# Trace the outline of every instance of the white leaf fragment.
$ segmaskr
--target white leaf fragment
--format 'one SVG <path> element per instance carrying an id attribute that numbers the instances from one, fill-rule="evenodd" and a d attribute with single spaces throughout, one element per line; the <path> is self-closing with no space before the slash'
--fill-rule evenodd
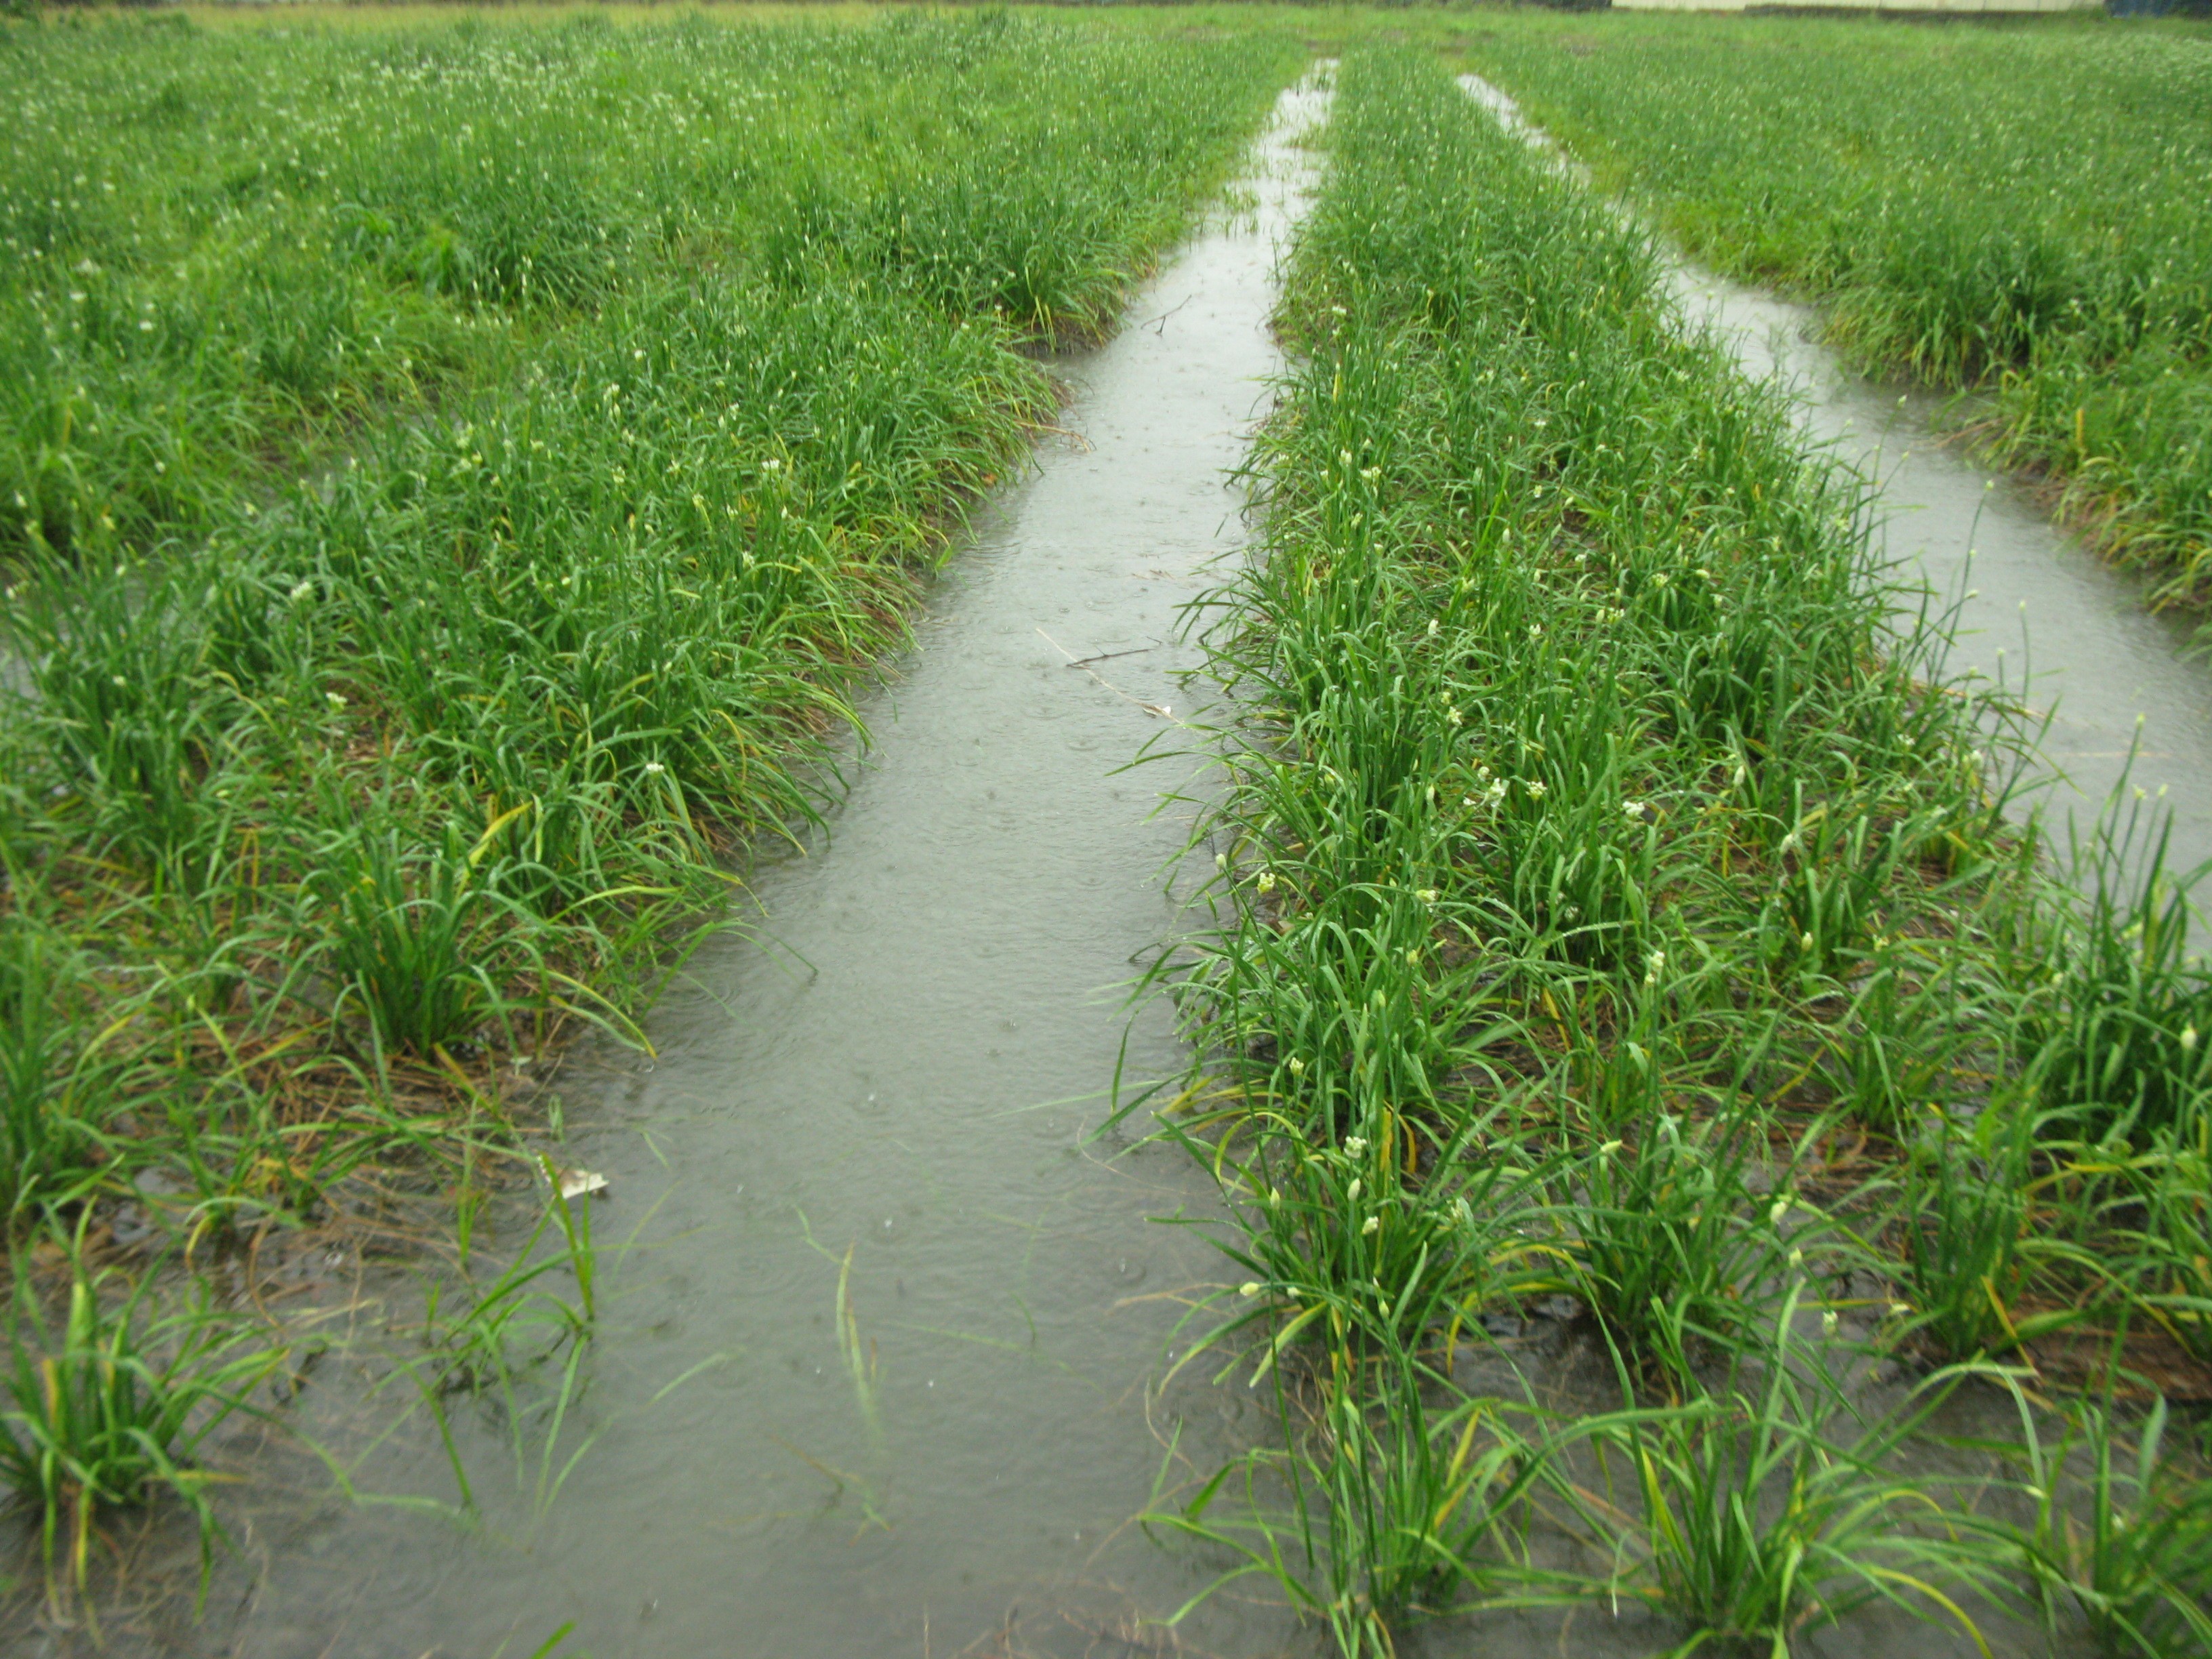
<path id="1" fill-rule="evenodd" d="M 592 1195 L 607 1190 L 610 1184 L 606 1176 L 598 1172 L 572 1169 L 558 1169 L 556 1173 L 559 1193 L 562 1200 L 573 1200 L 579 1197 Z"/>

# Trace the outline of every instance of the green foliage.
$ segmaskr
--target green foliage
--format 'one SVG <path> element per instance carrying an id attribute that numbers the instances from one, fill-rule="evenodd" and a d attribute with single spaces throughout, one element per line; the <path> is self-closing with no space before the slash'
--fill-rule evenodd
<path id="1" fill-rule="evenodd" d="M 1328 181 L 1291 259 L 1282 319 L 1298 351 L 1251 466 L 1265 510 L 1262 552 L 1197 607 L 1213 672 L 1239 720 L 1216 735 L 1229 785 L 1198 835 L 1216 855 L 1208 928 L 1158 967 L 1200 1050 L 1171 1130 L 1215 1172 L 1235 1222 L 1222 1241 L 1240 1279 L 1198 1346 L 1276 1383 L 1285 1437 L 1151 1516 L 1274 1579 L 1351 1654 L 1388 1652 L 1407 1620 L 1449 1611 L 1634 1599 L 1681 1628 L 1681 1652 L 1730 1643 L 1786 1652 L 1798 1632 L 1877 1604 L 1979 1633 L 2036 1570 L 1972 1487 L 1916 1473 L 1937 1407 L 2041 1338 L 2155 1327 L 2197 1343 L 2209 1304 L 2185 1233 L 2203 1217 L 2185 896 L 2121 829 L 2097 842 L 2107 879 L 2079 899 L 2054 884 L 2007 798 L 2032 734 L 1984 695 L 1943 678 L 1941 628 L 1869 547 L 1859 484 L 1802 450 L 1787 407 L 1669 319 L 1649 238 L 1506 135 L 1432 62 L 1376 52 L 1340 70 Z M 1481 1375 L 1512 1367 L 1516 1347 L 1480 1351 L 1565 1294 L 1610 1346 L 1626 1395 L 1620 1411 L 1565 1419 L 1476 1391 L 1457 1357 L 1472 1340 Z M 1957 1358 L 1896 1412 L 1857 1420 L 1858 1337 L 1887 1355 Z"/>
<path id="2" fill-rule="evenodd" d="M 2173 1659 L 2212 1653 L 2212 1607 L 2204 1588 L 2212 1583 L 2212 1483 L 2166 1443 L 2171 1418 L 2162 1400 L 2152 1408 L 2130 1447 L 2111 1408 L 2086 1401 L 2069 1417 L 2057 1446 L 2045 1445 L 2033 1413 L 2022 1407 L 2023 1465 L 2033 1517 L 2024 1540 L 2048 1608 L 2069 1601 L 2079 1609 L 2106 1654 Z"/>
<path id="3" fill-rule="evenodd" d="M 896 15 L 864 26 L 678 21 L 615 30 L 508 21 L 202 33 L 120 18 L 11 38 L 0 72 L 15 122 L 0 144 L 0 848 L 9 872 L 0 998 L 29 1011 L 0 1038 L 10 1204 L 157 1161 L 190 1172 L 207 1219 L 297 1206 L 375 1147 L 434 1151 L 421 1127 L 462 1096 L 455 1133 L 499 1134 L 505 1062 L 585 1022 L 634 1040 L 633 1016 L 702 932 L 726 923 L 733 857 L 750 838 L 793 834 L 834 798 L 863 688 L 975 496 L 1005 477 L 1055 401 L 1034 343 L 1099 329 L 1222 173 L 1291 66 L 1280 46 L 1158 38 L 1012 18 Z"/>
<path id="4" fill-rule="evenodd" d="M 1931 1340 L 1946 1354 L 1963 1359 L 2005 1352 L 2015 1346 L 2018 1335 L 2008 1310 L 2028 1283 L 2031 1259 L 2038 1245 L 2030 1231 L 2034 1146 L 2032 1121 L 2024 1115 L 1990 1116 L 1962 1133 L 1942 1122 L 1927 1146 L 1917 1149 L 1905 1179 L 1901 1229 L 1904 1276 L 1917 1317 Z"/>
<path id="5" fill-rule="evenodd" d="M 2129 804 L 2124 822 L 2108 816 L 2074 852 L 2073 881 L 2082 895 L 2067 927 L 2054 932 L 2037 973 L 2047 975 L 2047 990 L 2028 1029 L 2036 1046 L 2031 1062 L 2051 1103 L 2077 1114 L 2084 1137 L 2150 1143 L 2163 1137 L 2187 1146 L 2197 1143 L 2212 1108 L 2212 1044 L 2199 1042 L 2199 1030 L 2212 1031 L 2212 974 L 2189 949 L 2194 872 L 2177 878 L 2166 865 L 2167 825 L 2146 825 L 2141 801 Z"/>
<path id="6" fill-rule="evenodd" d="M 144 1504 L 161 1492 L 184 1501 L 199 1523 L 204 1563 L 217 1528 L 205 1490 L 211 1476 L 191 1463 L 194 1451 L 283 1360 L 284 1349 L 258 1340 L 215 1308 L 204 1285 L 195 1285 L 180 1308 L 155 1312 L 151 1273 L 130 1284 L 109 1271 L 89 1268 L 74 1250 L 66 1310 L 58 1327 L 50 1323 L 21 1259 L 17 1260 L 7 1371 L 0 1378 L 0 1478 L 40 1511 L 45 1560 L 51 1583 L 59 1565 L 79 1589 L 85 1583 L 96 1510 Z"/>
<path id="7" fill-rule="evenodd" d="M 2198 112 L 2212 86 L 2212 46 L 2201 29 L 2152 30 L 2085 19 L 1999 30 L 1899 31 L 1871 21 L 1550 20 L 1527 15 L 1484 33 L 1473 59 L 1605 177 L 1650 203 L 1692 254 L 1749 279 L 1781 281 L 1827 302 L 1831 336 L 1869 362 L 1987 392 L 1992 405 L 1976 426 L 1996 460 L 2063 479 L 2067 508 L 2099 524 L 2111 550 L 2160 578 L 2159 598 L 2202 603 L 2212 570 L 2212 155 Z"/>
<path id="8" fill-rule="evenodd" d="M 669 25 L 600 32 L 528 26 L 190 32 L 136 22 L 36 33 L 0 64 L 13 123 L 0 175 L 0 560 L 40 544 L 80 559 L 217 530 L 308 462 L 345 453 L 362 420 L 443 408 L 453 389 L 504 380 L 554 327 L 623 296 L 761 282 L 784 294 L 906 295 L 940 316 L 989 319 L 994 334 L 1104 328 L 1131 279 L 1182 227 L 1194 186 L 1211 182 L 1257 115 L 1282 48 L 1164 40 L 1000 20 L 911 19 L 876 27 Z M 803 402 L 809 374 L 784 384 Z"/>
<path id="9" fill-rule="evenodd" d="M 1574 1288 L 1625 1349 L 1647 1358 L 1667 1358 L 1683 1330 L 1725 1338 L 1735 1335 L 1747 1313 L 1743 1294 L 1778 1267 L 1782 1252 L 1774 1223 L 1761 1224 L 1747 1183 L 1749 1150 L 1745 1140 L 1757 1117 L 1724 1116 L 1688 1127 L 1662 1111 L 1598 1148 L 1586 1161 L 1563 1221 L 1571 1231 Z"/>
<path id="10" fill-rule="evenodd" d="M 368 830 L 325 857 L 308 884 L 326 906 L 330 933 L 329 970 L 341 986 L 336 1012 L 356 1000 L 366 1008 L 377 1046 L 423 1056 L 474 1036 L 482 1024 L 501 1012 L 502 994 L 492 968 L 499 947 L 483 938 L 495 930 L 501 908 L 495 873 L 480 869 L 481 844 L 473 857 L 448 827 L 444 844 L 423 855 L 407 856 L 396 832 Z"/>
<path id="11" fill-rule="evenodd" d="M 1786 1655 L 1793 1632 L 1835 1622 L 1862 1605 L 1885 1601 L 1923 1620 L 1954 1620 L 1978 1643 L 1979 1634 L 1954 1599 L 1960 1586 L 2002 1582 L 2007 1558 L 1975 1528 L 1947 1524 L 1941 1485 L 1897 1468 L 1905 1443 L 1927 1424 L 1959 1379 L 1940 1375 L 1902 1410 L 1872 1424 L 1855 1424 L 1840 1386 L 1815 1349 L 1790 1329 L 1799 1299 L 1795 1287 L 1780 1302 L 1771 1340 L 1731 1352 L 1719 1386 L 1677 1403 L 1598 1419 L 1585 1430 L 1636 1504 L 1615 1521 L 1653 1600 L 1696 1634 L 1676 1652 L 1752 1641 Z"/>
<path id="12" fill-rule="evenodd" d="M 463 1271 L 457 1280 L 431 1283 L 419 1333 L 422 1352 L 398 1369 L 413 1383 L 437 1429 L 465 1510 L 477 1504 L 471 1472 L 452 1426 L 452 1401 L 461 1398 L 494 1405 L 506 1420 L 520 1480 L 535 1482 L 534 1505 L 542 1516 L 597 1435 L 588 1437 L 556 1465 L 569 1409 L 579 1396 L 597 1318 L 598 1253 L 592 1239 L 591 1197 L 568 1197 L 555 1165 L 541 1157 L 538 1164 L 550 1190 L 550 1199 L 524 1241 L 496 1270 L 481 1281 L 468 1271 L 474 1223 L 473 1198 L 465 1200 L 461 1238 Z M 573 1299 L 557 1285 L 563 1275 L 575 1286 Z M 538 1455 L 534 1473 L 529 1466 L 533 1429 Z"/>
<path id="13" fill-rule="evenodd" d="M 117 1066 L 106 1050 L 112 1033 L 99 1030 L 85 1017 L 91 1000 L 82 960 L 57 930 L 21 916 L 0 917 L 0 1182 L 11 1218 L 37 1201 L 64 1198 L 94 1161 L 100 1134 L 116 1109 Z"/>

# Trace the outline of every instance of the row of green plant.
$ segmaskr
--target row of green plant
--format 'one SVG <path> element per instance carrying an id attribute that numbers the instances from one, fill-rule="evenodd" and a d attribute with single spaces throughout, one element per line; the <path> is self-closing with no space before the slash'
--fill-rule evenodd
<path id="1" fill-rule="evenodd" d="M 90 560 L 209 532 L 316 460 L 350 453 L 362 422 L 444 408 L 459 386 L 503 376 L 576 313 L 696 275 L 750 277 L 786 289 L 872 284 L 1023 332 L 1103 328 L 1130 278 L 1182 223 L 1194 179 L 1211 176 L 1251 119 L 1258 86 L 1285 72 L 1280 50 L 1103 38 L 994 16 L 949 26 L 907 16 L 875 27 L 726 26 L 697 15 L 665 27 L 620 31 L 589 13 L 555 27 L 471 19 L 447 28 L 200 30 L 182 15 L 0 32 L 0 82 L 13 112 L 0 186 L 0 556 L 45 545 Z"/>
<path id="2" fill-rule="evenodd" d="M 864 686 L 974 497 L 1016 465 L 1056 399 L 1038 344 L 1096 331 L 1222 174 L 1297 63 L 1287 48 L 1098 33 L 989 14 L 767 28 L 690 19 L 617 32 L 599 21 L 199 32 L 171 17 L 41 27 L 0 37 L 0 82 L 13 112 L 0 178 L 0 1205 L 15 1279 L 0 1469 L 44 1528 L 49 1572 L 81 1582 L 100 1509 L 169 1491 L 209 1521 L 209 1482 L 191 1455 L 221 1414 L 267 1404 L 287 1343 L 143 1258 L 148 1235 L 198 1261 L 229 1242 L 404 1202 L 474 1207 L 534 1167 L 515 1105 L 566 1030 L 641 1041 L 635 1017 L 691 944 L 732 917 L 744 844 L 801 830 L 834 793 Z M 499 1389 L 517 1310 L 549 1319 L 529 1247 L 486 1289 L 426 1313 L 470 1389 Z M 580 1267 L 581 1322 L 562 1326 L 565 1401 L 591 1302 Z M 452 1378 L 404 1364 L 434 1416 Z M 32 1247 L 60 1229 L 66 1262 Z"/>
<path id="3" fill-rule="evenodd" d="M 1387 1653 L 1408 1619 L 1585 1604 L 1643 1610 L 1676 1653 L 1748 1641 L 1773 1652 L 1874 1604 L 1953 1627 L 1970 1644 L 2087 1628 L 2113 1653 L 2212 1652 L 2212 1482 L 2157 1394 L 2212 1379 L 2212 1264 L 2206 1260 L 2212 976 L 2185 951 L 2189 910 L 2144 816 L 2111 818 L 2058 882 L 2008 812 L 2034 738 L 1998 696 L 1941 676 L 1942 623 L 1871 554 L 1859 485 L 1800 451 L 1786 405 L 1669 316 L 1651 244 L 1501 131 L 1430 58 L 1401 51 L 1352 56 L 1340 76 L 1326 189 L 1297 243 L 1280 319 L 1300 355 L 1255 455 L 1264 548 L 1200 607 L 1212 673 L 1239 716 L 1218 738 L 1228 790 L 1200 835 L 1218 856 L 1211 926 L 1160 963 L 1200 1050 L 1170 1130 L 1219 1178 L 1235 1273 L 1191 1359 L 1275 1397 L 1285 1439 L 1158 1501 L 1150 1520 L 1225 1552 L 1229 1574 L 1272 1577 L 1350 1653 Z M 1558 1373 L 1520 1334 L 1562 1296 L 1586 1322 L 1598 1376 Z M 1572 1412 L 1555 1403 L 1589 1387 L 1616 1403 Z"/>
<path id="4" fill-rule="evenodd" d="M 10 1212 L 70 1200 L 144 1157 L 183 1162 L 211 1212 L 308 1204 L 368 1139 L 422 1138 L 400 1073 L 492 1100 L 565 1020 L 623 1033 L 684 925 L 726 915 L 726 860 L 740 837 L 787 830 L 817 810 L 854 688 L 902 635 L 904 610 L 969 497 L 1015 463 L 1054 394 L 1024 341 L 1099 324 L 1254 125 L 1288 66 L 1267 51 L 1103 37 L 992 15 L 838 30 L 674 27 L 199 36 L 160 26 L 38 32 L 8 46 L 27 109 L 9 173 L 19 300 L 58 317 L 6 380 L 62 386 L 83 419 L 14 410 L 0 427 L 30 507 L 9 556 L 0 802 L 0 1188 Z M 506 343 L 425 407 L 353 382 L 365 416 L 325 465 L 280 482 L 293 428 L 217 384 L 255 354 L 186 331 L 94 328 L 94 316 L 155 316 L 179 295 L 244 328 L 283 283 L 298 301 L 360 292 Z M 135 118 L 146 87 L 167 87 L 257 160 L 249 182 L 177 126 Z M 452 283 L 387 247 L 448 233 L 470 277 Z M 70 211 L 40 221 L 31 179 L 84 179 Z M 188 427 L 208 410 L 233 450 Z"/>
<path id="5" fill-rule="evenodd" d="M 1864 363 L 1973 391 L 1963 419 L 1993 461 L 2049 478 L 2063 512 L 2093 528 L 2112 554 L 2150 573 L 2157 601 L 2200 605 L 2212 592 L 2212 145 L 2197 115 L 2212 88 L 2212 35 L 2203 26 L 2071 19 L 2029 27 L 1915 29 L 1873 21 L 1511 18 L 1473 43 L 1468 56 L 1613 185 L 1647 204 L 1690 252 L 1738 276 L 1778 283 L 1825 301 L 1830 337 Z"/>
<path id="6" fill-rule="evenodd" d="M 118 1513 L 167 1502 L 198 1537 L 201 1595 L 231 1532 L 213 1498 L 222 1485 L 242 1479 L 265 1446 L 224 1444 L 228 1425 L 240 1418 L 289 1437 L 326 1466 L 337 1491 L 356 1498 L 359 1468 L 418 1414 L 439 1437 L 455 1482 L 454 1502 L 424 1494 L 374 1493 L 377 1500 L 466 1517 L 477 1514 L 474 1462 L 456 1430 L 459 1413 L 486 1422 L 513 1454 L 514 1479 L 541 1519 L 597 1437 L 571 1423 L 597 1328 L 602 1249 L 592 1242 L 589 1198 L 572 1198 L 548 1161 L 544 1195 L 520 1240 L 487 1255 L 471 1249 L 489 1193 L 465 1193 L 454 1254 L 422 1275 L 420 1298 L 391 1310 L 377 1351 L 347 1356 L 369 1372 L 368 1400 L 397 1396 L 384 1427 L 363 1444 L 332 1447 L 304 1439 L 289 1407 L 330 1343 L 311 1328 L 289 1331 L 240 1317 L 190 1263 L 103 1261 L 85 1212 L 68 1228 L 55 1218 L 33 1239 L 45 1272 L 16 1273 L 4 1369 L 0 1367 L 0 1480 L 35 1517 L 37 1588 L 9 1575 L 0 1609 L 21 1614 L 36 1595 L 51 1619 L 100 1638 L 100 1586 L 129 1577 L 127 1547 L 111 1534 Z"/>

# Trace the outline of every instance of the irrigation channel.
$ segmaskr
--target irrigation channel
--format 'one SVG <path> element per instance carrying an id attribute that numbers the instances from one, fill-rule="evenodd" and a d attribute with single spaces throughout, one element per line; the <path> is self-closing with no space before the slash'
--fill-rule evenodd
<path id="1" fill-rule="evenodd" d="M 551 1503 L 540 1503 L 540 1449 L 526 1437 L 522 1470 L 501 1425 L 457 1419 L 483 1517 L 464 1530 L 419 1514 L 322 1500 L 258 1516 L 187 1647 L 259 1656 L 527 1655 L 573 1620 L 567 1654 L 683 1656 L 1128 1652 L 1114 1633 L 1186 1601 L 1212 1569 L 1150 1544 L 1127 1522 L 1146 1506 L 1179 1415 L 1188 1455 L 1215 1460 L 1268 1429 L 1242 1393 L 1194 1382 L 1163 1401 L 1156 1386 L 1187 1288 L 1220 1273 L 1200 1232 L 1154 1218 L 1212 1205 L 1211 1187 L 1179 1150 L 1086 1145 L 1115 1075 L 1165 1077 L 1182 1064 L 1166 1008 L 1129 1023 L 1124 986 L 1177 920 L 1165 878 L 1190 820 L 1157 811 L 1170 767 L 1119 773 L 1182 708 L 1178 611 L 1242 539 L 1242 492 L 1230 483 L 1279 360 L 1268 328 L 1277 251 L 1310 185 L 1300 136 L 1324 117 L 1327 92 L 1311 81 L 1285 93 L 1242 187 L 1136 301 L 1112 343 L 1057 363 L 1074 398 L 1029 479 L 981 509 L 975 537 L 933 593 L 911 662 L 868 714 L 874 739 L 825 837 L 756 872 L 757 925 L 699 957 L 649 1023 L 656 1056 L 584 1055 L 564 1082 L 574 1159 L 610 1178 L 593 1218 L 605 1285 L 589 1376 L 550 1472 L 597 1433 Z M 425 1420 L 362 1471 L 365 1490 L 451 1493 L 455 1484 Z M 1225 1601 L 1206 1613 L 1206 1646 L 1272 1650 L 1288 1627 Z"/>
<path id="2" fill-rule="evenodd" d="M 1818 310 L 1721 277 L 1669 252 L 1668 284 L 1686 321 L 1706 324 L 1753 379 L 1776 379 L 1791 388 L 1806 434 L 1876 486 L 1879 531 L 1887 553 L 1905 569 L 1921 571 L 1938 607 L 1954 608 L 1950 665 L 2015 686 L 2029 708 L 2050 720 L 2040 750 L 2054 773 L 2049 792 L 2031 792 L 2060 833 L 2069 816 L 2085 830 L 2122 781 L 2163 795 L 2173 815 L 2169 866 L 2185 871 L 2212 857 L 2212 675 L 2191 653 L 2192 623 L 2147 609 L 2144 583 L 2106 563 L 2051 520 L 2028 485 L 1978 467 L 1942 429 L 1945 398 L 1916 386 L 1871 380 L 1851 372 L 1817 341 Z M 1547 149 L 1551 143 L 1503 90 L 1470 74 L 1462 82 L 1512 131 Z"/>

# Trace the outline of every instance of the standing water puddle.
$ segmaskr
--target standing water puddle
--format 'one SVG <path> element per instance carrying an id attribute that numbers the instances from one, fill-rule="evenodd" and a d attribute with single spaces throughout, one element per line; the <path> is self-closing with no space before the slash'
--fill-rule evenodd
<path id="1" fill-rule="evenodd" d="M 2047 804 L 2058 823 L 2070 816 L 2085 829 L 2122 780 L 2141 729 L 2131 781 L 2148 791 L 2163 791 L 2174 816 L 2170 865 L 2184 870 L 2212 857 L 2212 673 L 2188 655 L 2191 625 L 2146 610 L 2144 584 L 2105 563 L 2049 520 L 2029 490 L 2010 478 L 1978 469 L 1936 431 L 1944 398 L 1919 388 L 1869 380 L 1851 374 L 1814 339 L 1819 311 L 1744 287 L 1670 256 L 1666 279 L 1684 318 L 1705 324 L 1753 379 L 1777 378 L 1791 390 L 1806 434 L 1875 485 L 1882 545 L 1909 576 L 1917 569 L 1942 604 L 1957 603 L 1948 663 L 1954 672 L 1978 672 L 2017 690 L 2038 715 L 2052 715 L 2040 752 L 2057 775 Z M 1510 131 L 1547 149 L 1549 143 L 1502 90 L 1470 74 L 1462 83 Z"/>
<path id="2" fill-rule="evenodd" d="M 563 1154 L 611 1177 L 593 1218 L 607 1279 L 586 1389 L 552 1467 L 596 1431 L 554 1504 L 533 1505 L 537 1450 L 522 1475 L 497 1425 L 463 1421 L 484 1518 L 480 1528 L 329 1501 L 246 1540 L 259 1579 L 236 1607 L 219 1599 L 193 1646 L 259 1656 L 529 1655 L 566 1620 L 577 1626 L 565 1654 L 850 1656 L 1157 1651 L 1133 1617 L 1172 1613 L 1211 1571 L 1127 1524 L 1146 1505 L 1180 1413 L 1184 1453 L 1206 1464 L 1267 1431 L 1237 1393 L 1194 1382 L 1164 1402 L 1154 1392 L 1186 1291 L 1220 1274 L 1201 1234 L 1150 1218 L 1212 1212 L 1210 1188 L 1176 1150 L 1086 1147 L 1112 1081 L 1178 1073 L 1184 1055 L 1159 1006 L 1128 1024 L 1124 987 L 1178 919 L 1163 878 L 1190 824 L 1155 811 L 1169 767 L 1115 776 L 1182 697 L 1177 611 L 1241 539 L 1241 495 L 1229 484 L 1279 359 L 1267 329 L 1277 245 L 1302 208 L 1309 175 L 1297 140 L 1325 114 L 1326 94 L 1311 82 L 1285 93 L 1248 180 L 1258 206 L 1221 215 L 1139 297 L 1114 342 L 1057 365 L 1076 395 L 1031 477 L 981 510 L 974 542 L 933 592 L 912 663 L 871 714 L 875 739 L 824 844 L 758 872 L 759 929 L 706 951 L 649 1022 L 657 1059 L 622 1060 L 565 1094 L 588 1129 Z M 370 1490 L 453 1492 L 443 1457 L 428 1443 L 380 1455 L 362 1479 Z M 1210 1607 L 1205 1645 L 1273 1651 L 1284 1634 L 1278 1613 Z"/>

